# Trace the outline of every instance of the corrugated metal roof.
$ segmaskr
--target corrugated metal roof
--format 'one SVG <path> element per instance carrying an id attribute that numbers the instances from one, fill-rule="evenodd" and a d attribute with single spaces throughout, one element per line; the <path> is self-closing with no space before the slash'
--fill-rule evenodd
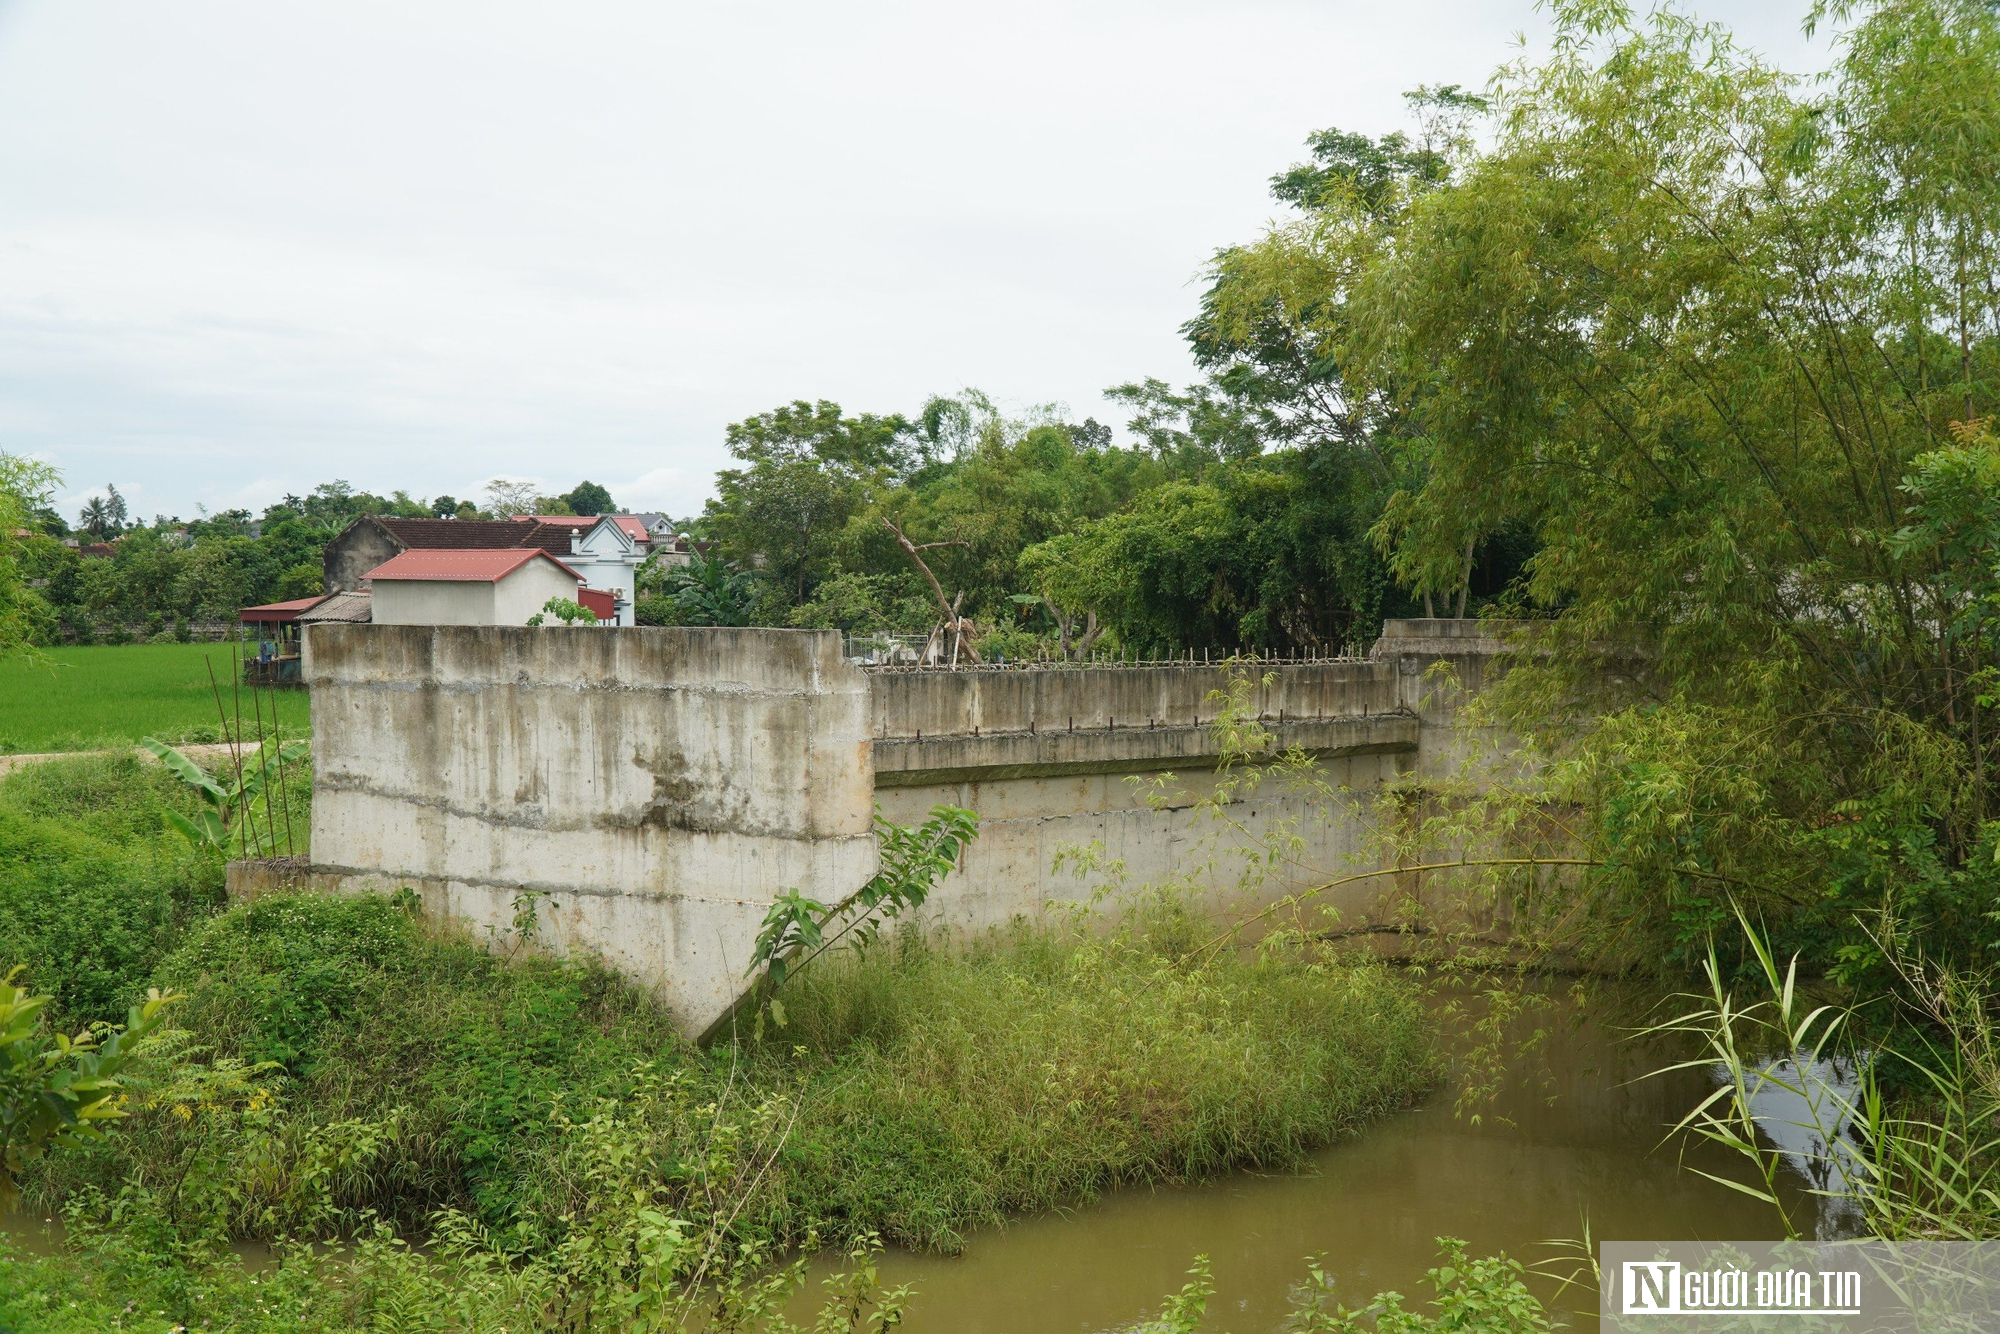
<path id="1" fill-rule="evenodd" d="M 573 578 L 578 578 L 574 571 L 546 551 L 537 548 L 517 549 L 510 550 L 407 550 L 368 572 L 365 577 L 371 581 L 392 580 L 475 582 L 496 582 L 537 557 L 547 559 Z"/>
<path id="2" fill-rule="evenodd" d="M 357 590 L 337 593 L 328 597 L 309 611 L 301 613 L 297 619 L 300 624 L 335 623 L 370 623 L 372 619 L 372 601 L 370 592 Z"/>
<path id="3" fill-rule="evenodd" d="M 302 612 L 309 610 L 325 599 L 323 594 L 315 596 L 244 608 L 239 611 L 239 622 L 285 622 L 293 620 Z"/>

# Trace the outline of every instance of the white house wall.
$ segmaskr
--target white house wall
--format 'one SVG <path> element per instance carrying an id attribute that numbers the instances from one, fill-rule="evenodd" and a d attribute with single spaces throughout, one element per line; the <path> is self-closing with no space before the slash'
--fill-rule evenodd
<path id="1" fill-rule="evenodd" d="M 492 624 L 523 626 L 544 607 L 551 598 L 577 599 L 578 582 L 550 561 L 537 558 L 519 567 L 497 583 Z"/>
<path id="2" fill-rule="evenodd" d="M 491 625 L 495 618 L 494 585 L 484 582 L 383 580 L 373 584 L 372 617 L 373 623 L 387 625 Z"/>

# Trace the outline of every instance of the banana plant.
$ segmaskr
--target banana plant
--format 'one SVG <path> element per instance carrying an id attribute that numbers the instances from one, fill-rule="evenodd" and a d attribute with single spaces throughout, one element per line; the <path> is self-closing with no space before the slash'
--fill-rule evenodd
<path id="1" fill-rule="evenodd" d="M 135 1047 L 164 1023 L 166 1008 L 181 997 L 152 989 L 144 1002 L 132 1005 L 124 1027 L 83 1029 L 74 1036 L 44 1033 L 41 1013 L 52 997 L 32 994 L 16 982 L 23 969 L 17 966 L 0 981 L 0 1205 L 13 1205 L 20 1173 L 48 1150 L 103 1138 L 108 1124 L 126 1115 L 121 1073 L 133 1056 Z"/>
<path id="2" fill-rule="evenodd" d="M 303 740 L 284 742 L 267 758 L 263 742 L 242 752 L 234 781 L 211 774 L 180 751 L 148 736 L 141 744 L 163 762 L 167 769 L 200 796 L 204 806 L 191 818 L 175 811 L 165 811 L 165 822 L 194 845 L 226 848 L 242 817 L 285 762 L 295 762 L 308 754 L 310 744 Z M 238 838 L 247 853 L 250 836 L 244 832 Z"/>
<path id="3" fill-rule="evenodd" d="M 920 827 L 902 827 L 876 813 L 875 822 L 880 854 L 878 873 L 857 890 L 830 906 L 806 897 L 793 887 L 778 897 L 766 915 L 753 952 L 749 974 L 758 977 L 752 994 L 757 1003 L 757 1034 L 760 1038 L 766 1012 L 780 1028 L 787 1023 L 784 1008 L 776 993 L 788 980 L 830 948 L 844 942 L 852 949 L 863 952 L 879 938 L 885 924 L 923 906 L 932 890 L 955 868 L 964 849 L 977 836 L 978 816 L 968 809 L 939 804 Z"/>

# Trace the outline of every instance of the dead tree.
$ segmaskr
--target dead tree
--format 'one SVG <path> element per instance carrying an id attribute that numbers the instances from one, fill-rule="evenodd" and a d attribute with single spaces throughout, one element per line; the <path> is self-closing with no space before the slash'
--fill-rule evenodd
<path id="1" fill-rule="evenodd" d="M 983 661 L 969 640 L 977 634 L 973 620 L 960 614 L 963 597 L 962 589 L 955 598 L 947 599 L 938 580 L 920 553 L 935 548 L 968 546 L 966 542 L 955 540 L 914 544 L 892 520 L 884 516 L 884 524 L 927 581 L 942 618 L 925 646 L 924 661 L 943 658 L 946 640 L 950 645 L 950 661 L 955 666 L 962 652 L 973 664 Z"/>
<path id="2" fill-rule="evenodd" d="M 1080 634 L 1078 631 L 1078 617 L 1061 608 L 1045 595 L 1042 600 L 1057 625 L 1059 650 L 1064 661 L 1083 661 L 1103 633 L 1105 628 L 1098 623 L 1094 610 L 1085 610 Z"/>

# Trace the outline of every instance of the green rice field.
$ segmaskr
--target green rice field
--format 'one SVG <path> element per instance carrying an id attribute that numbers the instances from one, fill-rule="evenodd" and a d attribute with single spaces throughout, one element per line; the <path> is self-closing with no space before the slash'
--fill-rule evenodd
<path id="1" fill-rule="evenodd" d="M 212 664 L 232 733 L 238 700 L 230 685 L 236 643 L 220 643 L 63 647 L 42 650 L 34 657 L 0 661 L 0 754 L 85 750 L 134 745 L 146 735 L 175 743 L 223 741 L 226 737 L 207 669 Z M 304 736 L 308 727 L 307 693 L 289 689 L 276 692 L 280 721 L 287 736 Z M 257 729 L 249 690 L 240 692 L 243 733 L 254 741 Z M 265 727 L 269 728 L 270 691 L 258 693 L 266 712 Z"/>

